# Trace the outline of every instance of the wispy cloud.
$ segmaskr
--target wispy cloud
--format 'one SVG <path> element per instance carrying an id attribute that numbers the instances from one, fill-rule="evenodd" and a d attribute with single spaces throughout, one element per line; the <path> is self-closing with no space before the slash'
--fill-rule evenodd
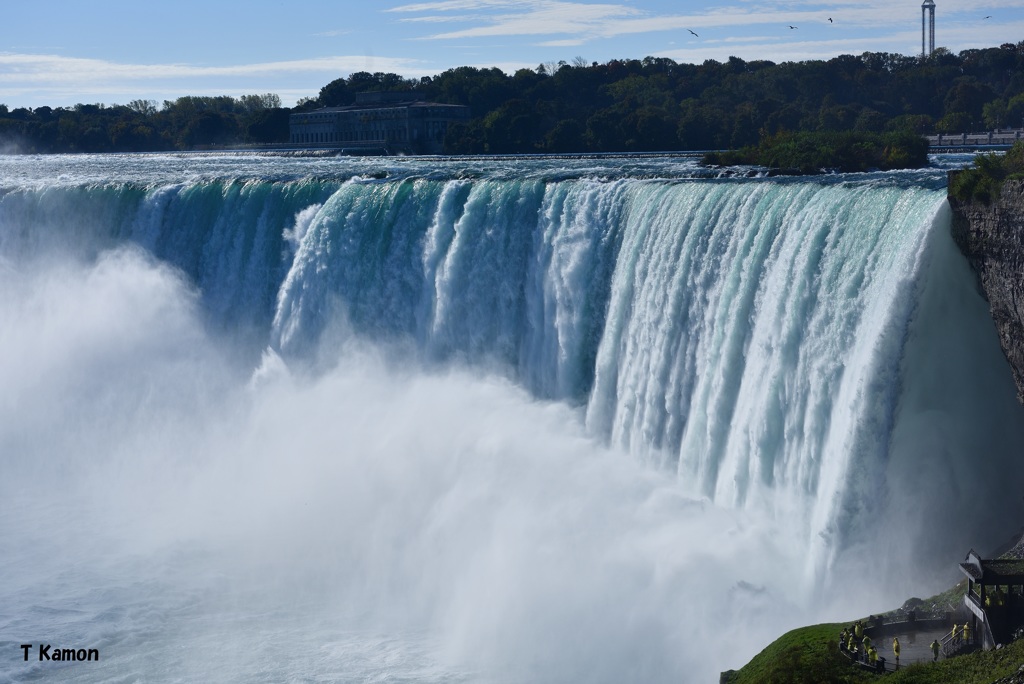
<path id="1" fill-rule="evenodd" d="M 229 77 L 260 77 L 307 72 L 343 72 L 364 69 L 367 57 L 363 56 L 338 56 L 309 59 L 224 66 L 211 66 L 184 64 L 127 64 L 94 59 L 62 57 L 62 56 L 0 53 L 0 84 L 26 82 L 72 83 L 110 81 Z M 407 58 L 373 57 L 375 68 L 384 70 L 427 74 L 418 60 Z"/>
<path id="2" fill-rule="evenodd" d="M 419 17 L 405 17 L 398 20 L 405 23 L 470 23 L 481 19 L 481 15 L 431 15 Z"/>
<path id="3" fill-rule="evenodd" d="M 276 92 L 288 106 L 301 97 L 314 95 L 325 82 L 356 71 L 389 71 L 412 77 L 437 74 L 436 66 L 428 68 L 418 59 L 374 56 L 371 63 L 365 55 L 339 56 L 300 60 L 219 66 L 183 64 L 136 64 L 50 55 L 0 53 L 0 103 L 33 101 L 53 106 L 84 102 L 125 102 L 135 99 L 173 99 L 182 95 L 238 95 L 255 92 Z"/>
<path id="4" fill-rule="evenodd" d="M 582 45 L 586 43 L 586 40 L 581 38 L 577 39 L 554 40 L 540 42 L 535 45 L 542 47 L 572 47 Z"/>
<path id="5" fill-rule="evenodd" d="M 470 15 L 427 14 L 419 17 L 403 17 L 402 22 L 455 22 L 476 24 L 464 29 L 421 37 L 433 40 L 445 40 L 469 37 L 518 36 L 571 34 L 579 37 L 571 39 L 576 44 L 588 37 L 596 36 L 605 32 L 609 23 L 625 19 L 645 16 L 645 12 L 625 5 L 594 3 L 566 2 L 561 0 L 528 0 L 524 2 L 508 2 L 504 0 L 454 0 L 450 2 L 422 3 L 397 7 L 386 11 L 408 13 L 459 11 L 476 11 L 480 14 Z M 483 13 L 488 9 L 493 13 Z"/>
<path id="6" fill-rule="evenodd" d="M 657 52 L 654 56 L 667 57 L 680 62 L 699 63 L 707 59 L 726 61 L 731 55 L 750 60 L 767 59 L 775 62 L 829 59 L 840 54 L 861 54 L 865 52 L 892 52 L 892 45 L 904 45 L 908 47 L 901 54 L 916 54 L 916 49 L 920 44 L 921 36 L 919 28 L 886 32 L 868 36 L 862 35 L 824 40 L 793 40 L 794 36 L 786 35 L 787 40 L 768 35 L 729 38 L 705 41 L 701 45 L 670 49 Z M 978 40 L 977 47 L 990 47 L 1000 39 L 991 33 L 986 33 L 986 39 L 979 40 L 977 30 L 967 28 L 949 28 L 942 36 L 943 40 L 936 41 L 939 45 L 952 44 L 971 46 L 971 40 Z M 1008 35 L 1021 35 L 1024 30 L 1024 22 L 1014 22 L 1005 28 Z"/>
<path id="7" fill-rule="evenodd" d="M 450 0 L 402 5 L 385 11 L 419 16 L 405 16 L 400 21 L 407 22 L 468 24 L 464 28 L 421 36 L 422 41 L 504 36 L 552 36 L 551 40 L 532 44 L 547 47 L 577 46 L 591 40 L 690 29 L 707 29 L 722 32 L 760 26 L 781 31 L 791 25 L 828 25 L 838 31 L 853 29 L 872 30 L 889 25 L 913 25 L 920 9 L 886 0 L 865 0 L 855 3 L 845 0 L 743 0 L 730 6 L 714 8 L 701 12 L 675 14 L 647 12 L 622 4 L 574 2 L 563 0 L 528 0 L 517 2 L 502 0 Z M 943 0 L 940 16 L 948 23 L 980 18 L 983 8 L 987 14 L 1001 7 L 1024 8 L 1024 0 L 987 0 L 979 4 L 958 0 Z"/>
<path id="8" fill-rule="evenodd" d="M 535 1 L 528 0 L 517 2 L 506 0 L 446 0 L 448 1 L 419 3 L 404 5 L 384 10 L 388 12 L 432 12 L 463 11 L 468 10 L 472 11 L 499 8 L 505 8 L 509 9 L 526 5 L 539 4 Z"/>

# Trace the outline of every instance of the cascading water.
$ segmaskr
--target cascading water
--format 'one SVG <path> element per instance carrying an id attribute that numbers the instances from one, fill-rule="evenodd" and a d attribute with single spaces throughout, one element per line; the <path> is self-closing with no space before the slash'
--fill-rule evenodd
<path id="1" fill-rule="evenodd" d="M 28 674 L 94 681 L 155 671 L 241 680 L 326 676 L 331 679 L 429 681 L 706 680 L 741 663 L 786 627 L 892 601 L 948 583 L 958 553 L 1003 542 L 1022 513 L 1015 455 L 1024 443 L 1024 421 L 983 300 L 949 236 L 941 173 L 930 172 L 816 180 L 700 179 L 686 163 L 653 160 L 625 171 L 617 160 L 470 162 L 130 156 L 0 162 L 0 381 L 12 391 L 0 410 L 0 449 L 10 513 L 0 525 L 9 612 L 0 627 L 8 643 L 63 638 L 103 643 L 111 664 L 54 670 L 44 663 L 0 665 L 12 682 Z M 245 652 L 218 659 L 200 652 L 208 639 Z M 264 632 L 236 626 L 244 616 L 268 622 Z M 137 644 L 138 630 L 153 634 L 156 644 Z M 972 509 L 979 496 L 998 505 Z"/>

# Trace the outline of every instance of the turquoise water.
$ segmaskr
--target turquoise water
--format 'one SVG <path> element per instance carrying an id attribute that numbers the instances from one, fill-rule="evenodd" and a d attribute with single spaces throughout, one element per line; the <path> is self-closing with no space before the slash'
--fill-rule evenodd
<path id="1" fill-rule="evenodd" d="M 944 161 L 925 171 L 790 180 L 706 172 L 686 158 L 349 159 L 230 155 L 0 157 L 0 385 L 0 456 L 3 460 L 0 637 L 18 657 L 21 642 L 100 648 L 101 665 L 0 661 L 0 677 L 62 680 L 405 681 L 712 681 L 791 626 L 891 608 L 909 595 L 946 588 L 963 550 L 1003 542 L 1020 510 L 1021 407 L 973 276 L 949 237 Z M 990 507 L 965 508 L 982 496 Z"/>

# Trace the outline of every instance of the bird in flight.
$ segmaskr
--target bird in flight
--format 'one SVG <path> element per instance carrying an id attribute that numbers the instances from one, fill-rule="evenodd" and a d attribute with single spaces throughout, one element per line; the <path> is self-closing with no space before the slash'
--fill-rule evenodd
<path id="1" fill-rule="evenodd" d="M 831 25 L 833 22 L 832 18 L 830 17 L 829 16 L 828 20 Z"/>
<path id="2" fill-rule="evenodd" d="M 991 15 L 984 17 L 984 19 L 988 19 L 992 18 L 992 15 Z"/>
<path id="3" fill-rule="evenodd" d="M 692 30 L 688 29 L 687 29 L 689 32 L 690 33 L 696 37 L 699 37 L 699 35 Z"/>
<path id="4" fill-rule="evenodd" d="M 789 24 L 789 29 L 797 29 L 798 27 L 790 25 Z"/>

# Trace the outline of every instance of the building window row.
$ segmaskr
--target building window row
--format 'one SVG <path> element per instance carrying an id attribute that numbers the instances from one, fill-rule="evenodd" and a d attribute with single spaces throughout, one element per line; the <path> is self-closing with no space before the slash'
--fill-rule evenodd
<path id="1" fill-rule="evenodd" d="M 327 143 L 350 142 L 371 142 L 375 141 L 382 142 L 408 142 L 408 132 L 404 129 L 367 129 L 365 130 L 352 130 L 329 132 L 298 132 L 292 142 L 301 143 Z"/>

